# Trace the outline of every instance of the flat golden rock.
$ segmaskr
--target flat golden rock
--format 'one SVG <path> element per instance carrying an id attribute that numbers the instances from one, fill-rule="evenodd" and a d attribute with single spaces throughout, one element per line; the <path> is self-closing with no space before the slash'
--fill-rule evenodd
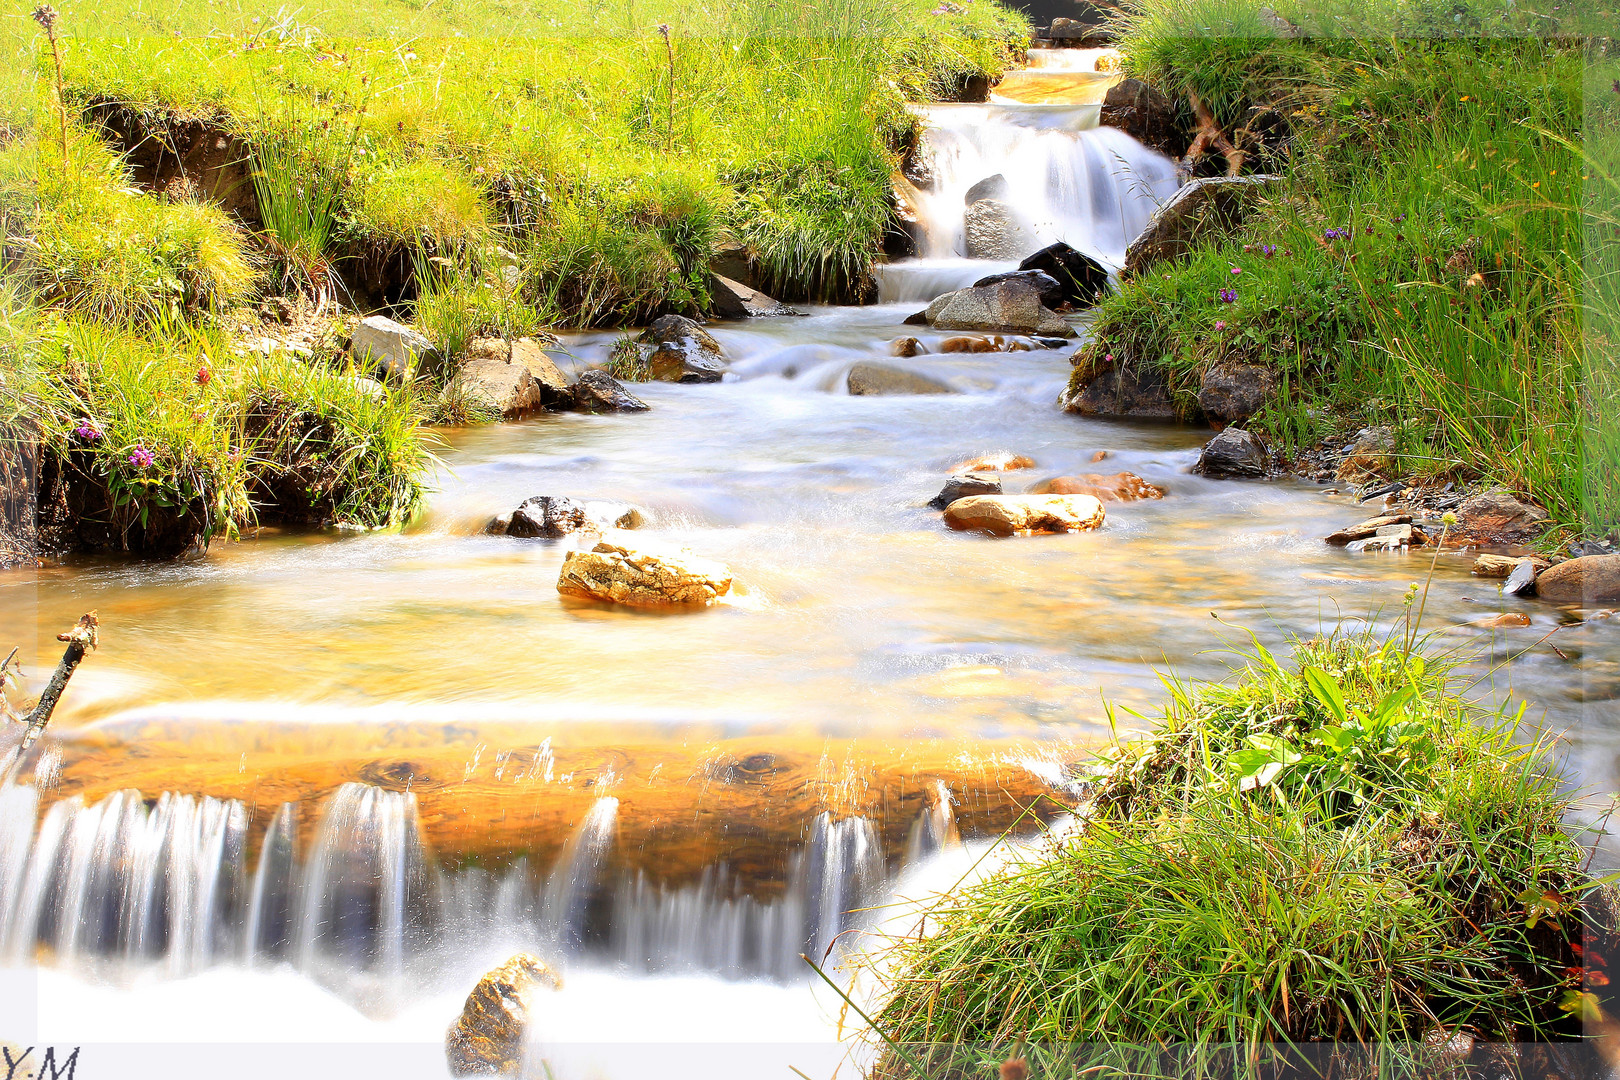
<path id="1" fill-rule="evenodd" d="M 481 978 L 465 1002 L 463 1010 L 446 1034 L 446 1058 L 452 1076 L 488 1075 L 517 1076 L 521 1070 L 526 1027 L 529 1017 L 529 999 L 534 991 L 543 986 L 559 991 L 562 987 L 561 977 L 540 959 L 528 953 L 519 953 Z"/>
<path id="2" fill-rule="evenodd" d="M 958 499 L 945 509 L 944 522 L 953 529 L 981 531 L 1001 537 L 1022 533 L 1086 531 L 1100 527 L 1106 517 L 1101 501 L 1090 495 L 985 495 Z"/>
<path id="3" fill-rule="evenodd" d="M 1035 467 L 1035 461 L 1027 456 L 1014 454 L 1010 452 L 998 452 L 980 456 L 957 464 L 951 471 L 953 474 L 980 471 L 1010 471 Z"/>
<path id="4" fill-rule="evenodd" d="M 1030 494 L 1071 495 L 1089 495 L 1101 501 L 1127 501 L 1161 499 L 1166 493 L 1164 489 L 1149 483 L 1133 473 L 1122 472 L 1114 475 L 1090 474 L 1057 477 L 1040 483 L 1030 489 Z"/>
<path id="5" fill-rule="evenodd" d="M 731 590 L 731 573 L 724 565 L 677 550 L 659 551 L 630 548 L 606 539 L 588 551 L 569 551 L 562 566 L 557 587 L 562 594 L 635 606 L 702 606 L 711 604 Z"/>

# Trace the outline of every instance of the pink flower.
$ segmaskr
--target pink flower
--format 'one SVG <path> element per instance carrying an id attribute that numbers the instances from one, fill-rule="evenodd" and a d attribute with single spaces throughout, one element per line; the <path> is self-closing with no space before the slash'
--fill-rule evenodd
<path id="1" fill-rule="evenodd" d="M 1227 325 L 1224 320 L 1217 320 L 1214 325 L 1214 329 L 1218 331 L 1222 331 L 1226 329 Z"/>
<path id="2" fill-rule="evenodd" d="M 154 455 L 142 445 L 137 445 L 129 457 L 129 462 L 138 468 L 143 469 L 150 467 L 155 461 Z"/>
<path id="3" fill-rule="evenodd" d="M 1229 272 L 1233 275 L 1240 275 L 1242 272 L 1241 268 L 1236 266 L 1232 266 Z"/>

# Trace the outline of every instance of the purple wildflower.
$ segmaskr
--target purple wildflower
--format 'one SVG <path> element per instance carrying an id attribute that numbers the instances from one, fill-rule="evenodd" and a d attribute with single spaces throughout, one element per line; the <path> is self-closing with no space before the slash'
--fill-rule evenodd
<path id="1" fill-rule="evenodd" d="M 155 460 L 154 455 L 143 446 L 137 445 L 129 457 L 129 462 L 140 469 L 145 469 L 151 466 Z"/>
<path id="2" fill-rule="evenodd" d="M 1277 249 L 1274 245 L 1268 244 L 1262 245 L 1261 252 L 1268 259 L 1273 257 Z"/>
<path id="3" fill-rule="evenodd" d="M 1228 289 L 1223 289 L 1219 291 L 1218 298 L 1221 303 L 1230 304 L 1236 303 L 1238 299 L 1238 294 L 1236 290 Z"/>
<path id="4" fill-rule="evenodd" d="M 1217 331 L 1224 331 L 1227 326 L 1226 322 L 1223 320 L 1217 320 L 1214 325 L 1214 329 Z"/>
<path id="5" fill-rule="evenodd" d="M 77 438 L 87 442 L 92 442 L 102 438 L 102 431 L 91 421 L 87 419 L 80 422 L 73 433 Z"/>
<path id="6" fill-rule="evenodd" d="M 1239 275 L 1242 273 L 1242 269 L 1235 265 L 1230 268 L 1230 273 L 1233 275 Z"/>

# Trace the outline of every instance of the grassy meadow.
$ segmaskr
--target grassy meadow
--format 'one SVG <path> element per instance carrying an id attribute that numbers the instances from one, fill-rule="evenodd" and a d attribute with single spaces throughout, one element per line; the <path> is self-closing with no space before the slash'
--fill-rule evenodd
<path id="1" fill-rule="evenodd" d="M 391 306 L 413 322 L 453 361 L 476 336 L 535 334 L 548 327 L 632 325 L 665 310 L 700 315 L 709 309 L 709 262 L 720 251 L 743 251 L 759 281 L 788 298 L 859 299 L 893 216 L 888 179 L 913 122 L 903 103 L 954 94 L 968 78 L 995 79 L 1022 51 L 1028 25 L 990 0 L 935 5 L 919 0 L 824 0 L 818 3 L 405 3 L 377 0 L 310 17 L 305 10 L 188 0 L 120 8 L 68 2 L 46 23 L 17 11 L 0 20 L 0 229 L 6 269 L 0 421 L 10 423 L 12 456 L 42 446 L 41 487 L 60 480 L 104 527 L 93 546 L 164 555 L 264 520 L 394 527 L 418 508 L 434 441 L 424 422 L 475 419 L 450 385 L 381 386 L 359 377 L 331 341 L 305 355 L 250 356 L 237 346 L 263 298 L 285 298 L 323 315 Z M 231 186 L 203 192 L 201 174 L 143 191 L 132 164 L 153 139 L 183 155 L 194 148 Z"/>
<path id="2" fill-rule="evenodd" d="M 1305 36 L 1280 38 L 1261 4 L 1240 0 L 1147 0 L 1120 24 L 1127 68 L 1172 94 L 1198 94 L 1225 130 L 1242 134 L 1284 120 L 1290 135 L 1281 142 L 1250 139 L 1255 167 L 1282 173 L 1284 180 L 1235 237 L 1133 281 L 1101 305 L 1081 370 L 1111 354 L 1163 373 L 1181 406 L 1191 412 L 1203 372 L 1214 363 L 1253 363 L 1273 367 L 1285 389 L 1253 423 L 1289 452 L 1348 437 L 1365 424 L 1392 427 L 1402 473 L 1427 483 L 1499 482 L 1544 504 L 1565 532 L 1603 534 L 1620 525 L 1620 458 L 1613 443 L 1612 385 L 1584 328 L 1612 317 L 1613 296 L 1594 271 L 1614 237 L 1589 230 L 1598 207 L 1611 209 L 1617 176 L 1597 147 L 1612 144 L 1620 104 L 1605 43 L 1573 37 L 1580 29 L 1507 4 L 1274 4 Z"/>

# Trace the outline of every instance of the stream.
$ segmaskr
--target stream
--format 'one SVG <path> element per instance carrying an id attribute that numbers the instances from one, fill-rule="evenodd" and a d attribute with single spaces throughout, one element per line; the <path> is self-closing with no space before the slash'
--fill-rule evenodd
<path id="1" fill-rule="evenodd" d="M 1004 172 L 1032 243 L 1064 239 L 1112 266 L 1176 181 L 1172 163 L 1110 128 L 1069 91 L 1065 103 L 929 107 L 936 187 L 920 204 L 929 242 L 919 258 L 880 269 L 880 303 L 709 327 L 731 362 L 723 383 L 633 385 L 652 410 L 628 415 L 545 414 L 522 422 L 443 432 L 442 466 L 425 519 L 401 534 L 273 533 L 214 548 L 206 558 L 158 565 L 87 558 L 0 576 L 0 641 L 19 641 L 30 677 L 54 664 L 57 633 L 94 609 L 104 642 L 77 674 L 51 729 L 0 798 L 0 999 L 19 1042 L 86 1047 L 124 1076 L 197 1075 L 231 1043 L 236 1077 L 351 1069 L 397 1077 L 444 1076 L 443 1033 L 478 975 L 523 948 L 562 968 L 566 988 L 540 1000 L 533 1039 L 557 1076 L 833 1076 L 855 1021 L 797 955 L 858 953 L 916 899 L 1035 844 L 1030 819 L 973 870 L 1018 812 L 1009 784 L 1067 792 L 1063 765 L 1109 736 L 1109 707 L 1125 729 L 1165 699 L 1161 670 L 1192 681 L 1223 677 L 1253 635 L 1272 648 L 1351 619 L 1391 626 L 1408 585 L 1429 575 L 1431 555 L 1351 554 L 1321 538 L 1371 514 L 1349 494 L 1299 480 L 1213 481 L 1190 473 L 1208 430 L 1082 419 L 1057 408 L 1073 348 L 941 355 L 942 333 L 903 322 L 937 295 L 1013 265 L 961 257 L 963 191 L 989 173 Z M 1437 560 L 1423 628 L 1472 656 L 1481 695 L 1532 702 L 1530 718 L 1559 733 L 1572 785 L 1615 791 L 1620 738 L 1620 620 L 1583 621 L 1470 576 L 1471 553 Z M 737 582 L 731 602 L 700 612 L 648 613 L 559 597 L 555 581 L 574 543 L 483 535 L 485 522 L 535 494 L 630 502 L 646 513 L 645 535 L 726 563 Z M 1163 500 L 1112 503 L 1098 532 L 1000 539 L 949 531 L 926 505 L 961 462 L 997 451 L 1030 456 L 1036 467 L 1003 474 L 1009 493 L 1063 474 L 1131 472 L 1168 491 Z M 945 382 L 954 393 L 852 397 L 844 387 L 851 365 L 877 359 Z M 554 357 L 572 373 L 605 359 L 615 334 L 569 334 Z M 1078 52 L 1033 58 L 1033 73 L 1074 74 Z M 1491 631 L 1480 624 L 1504 610 L 1528 614 L 1530 627 Z M 908 335 L 932 351 L 891 360 L 889 342 Z"/>

